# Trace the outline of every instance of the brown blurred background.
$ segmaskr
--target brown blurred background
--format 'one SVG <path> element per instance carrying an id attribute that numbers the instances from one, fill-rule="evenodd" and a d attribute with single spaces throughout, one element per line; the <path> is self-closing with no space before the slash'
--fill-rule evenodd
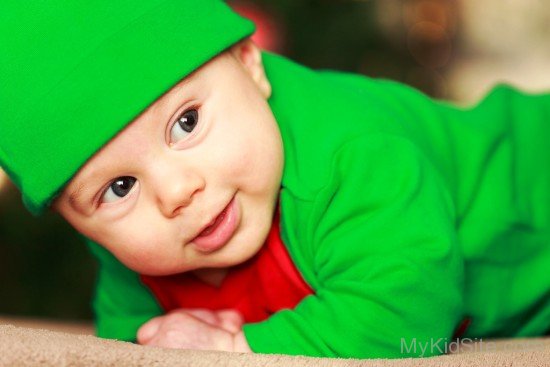
<path id="1" fill-rule="evenodd" d="M 389 78 L 409 84 L 436 98 L 451 100 L 459 104 L 471 104 L 478 100 L 496 83 L 507 82 L 526 90 L 535 92 L 550 91 L 550 2 L 541 0 L 458 0 L 454 1 L 432 0 L 236 0 L 230 2 L 238 11 L 256 21 L 258 28 L 255 40 L 265 48 L 285 55 L 310 67 L 336 69 L 360 73 L 373 77 Z M 34 219 L 22 206 L 19 194 L 0 170 L 0 315 L 50 318 L 54 319 L 89 320 L 92 316 L 90 305 L 96 267 L 78 235 L 57 216 L 50 214 Z"/>

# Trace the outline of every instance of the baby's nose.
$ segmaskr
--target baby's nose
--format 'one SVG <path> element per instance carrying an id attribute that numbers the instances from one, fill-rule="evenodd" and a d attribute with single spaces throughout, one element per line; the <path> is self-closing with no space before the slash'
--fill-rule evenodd
<path id="1" fill-rule="evenodd" d="M 163 215 L 167 217 L 173 217 L 179 214 L 182 209 L 190 205 L 195 195 L 204 189 L 205 182 L 200 175 L 190 172 L 178 172 L 177 169 L 173 169 L 172 172 L 163 175 L 157 178 L 155 186 L 155 190 L 159 207 Z"/>

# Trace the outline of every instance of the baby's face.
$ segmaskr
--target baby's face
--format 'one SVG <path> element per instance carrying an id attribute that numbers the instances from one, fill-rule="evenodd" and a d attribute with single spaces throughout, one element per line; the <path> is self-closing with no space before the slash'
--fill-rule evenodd
<path id="1" fill-rule="evenodd" d="M 202 268 L 222 268 L 238 264 L 252 257 L 264 243 L 271 225 L 280 185 L 283 163 L 282 143 L 278 127 L 267 102 L 271 90 L 263 71 L 258 49 L 247 40 L 209 62 L 164 95 L 92 157 L 70 182 L 53 206 L 80 232 L 104 246 L 129 268 L 146 275 L 165 275 Z"/>

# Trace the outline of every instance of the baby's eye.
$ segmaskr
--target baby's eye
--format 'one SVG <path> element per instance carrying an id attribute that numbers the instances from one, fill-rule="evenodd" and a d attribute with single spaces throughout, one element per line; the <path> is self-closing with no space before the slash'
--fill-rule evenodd
<path id="1" fill-rule="evenodd" d="M 173 125 L 170 132 L 170 142 L 175 143 L 184 138 L 191 133 L 196 126 L 198 122 L 198 111 L 195 109 L 191 109 L 184 112 Z"/>
<path id="2" fill-rule="evenodd" d="M 116 201 L 125 196 L 130 192 L 136 181 L 135 177 L 125 176 L 123 177 L 119 177 L 113 181 L 104 193 L 101 199 L 102 202 L 106 203 L 110 203 Z"/>

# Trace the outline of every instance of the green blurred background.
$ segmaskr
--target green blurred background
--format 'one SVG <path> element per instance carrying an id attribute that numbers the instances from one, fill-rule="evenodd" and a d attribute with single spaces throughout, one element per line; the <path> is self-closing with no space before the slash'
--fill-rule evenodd
<path id="1" fill-rule="evenodd" d="M 310 67 L 337 69 L 397 80 L 411 85 L 434 97 L 466 104 L 477 100 L 495 83 L 505 81 L 527 90 L 537 91 L 550 89 L 550 48 L 547 41 L 550 35 L 550 3 L 536 0 L 460 0 L 452 1 L 430 0 L 311 0 L 245 1 L 229 1 L 240 12 L 256 21 L 259 29 L 256 39 L 263 47 L 283 54 Z M 0 315 L 72 320 L 88 320 L 92 318 L 90 303 L 95 276 L 96 265 L 77 234 L 57 216 L 51 213 L 35 219 L 23 208 L 17 191 L 0 171 Z"/>

